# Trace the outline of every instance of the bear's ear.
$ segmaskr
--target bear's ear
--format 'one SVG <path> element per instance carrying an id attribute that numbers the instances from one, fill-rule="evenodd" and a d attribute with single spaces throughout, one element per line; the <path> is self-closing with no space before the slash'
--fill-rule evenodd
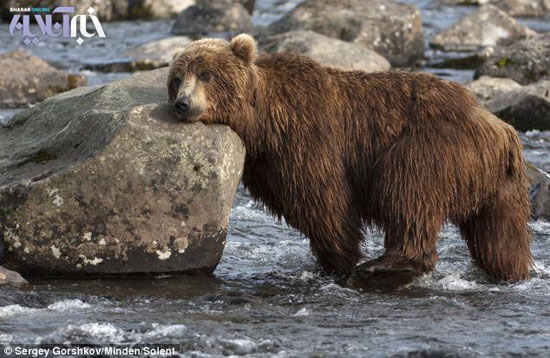
<path id="1" fill-rule="evenodd" d="M 240 34 L 232 39 L 230 46 L 232 52 L 236 56 L 242 60 L 247 64 L 253 63 L 255 57 L 256 49 L 256 45 L 255 41 L 251 35 L 245 34 Z"/>

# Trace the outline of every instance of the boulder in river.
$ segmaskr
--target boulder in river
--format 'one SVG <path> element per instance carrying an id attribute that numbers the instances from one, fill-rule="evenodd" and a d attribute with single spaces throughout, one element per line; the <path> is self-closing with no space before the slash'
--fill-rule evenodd
<path id="1" fill-rule="evenodd" d="M 500 118 L 513 125 L 516 129 L 521 131 L 536 130 L 550 130 L 550 81 L 544 80 L 534 84 L 528 85 L 505 93 L 488 102 L 486 105 L 489 110 Z"/>
<path id="2" fill-rule="evenodd" d="M 104 72 L 130 72 L 157 69 L 163 67 L 168 66 L 176 55 L 183 50 L 184 46 L 193 41 L 189 38 L 184 36 L 174 36 L 150 42 L 128 50 L 122 53 L 121 56 L 129 60 L 118 60 L 114 62 L 91 64 L 87 64 L 83 67 L 87 69 Z"/>
<path id="3" fill-rule="evenodd" d="M 550 0 L 491 0 L 491 3 L 498 7 L 510 15 L 516 17 L 550 17 Z"/>
<path id="4" fill-rule="evenodd" d="M 94 8 L 96 14 L 101 21 L 119 21 L 128 19 L 129 9 L 129 0 L 54 0 L 52 5 L 48 7 L 52 8 L 66 6 L 71 6 L 75 7 L 75 13 L 80 14 L 86 14 L 86 12 L 90 7 Z M 38 7 L 47 7 L 43 1 L 39 1 Z M 22 1 L 24 7 L 28 6 L 28 1 Z M 47 0 L 48 2 L 53 0 Z"/>
<path id="5" fill-rule="evenodd" d="M 530 192 L 532 211 L 535 219 L 542 219 L 550 221 L 550 175 L 542 170 L 527 162 L 527 175 L 530 187 Z"/>
<path id="6" fill-rule="evenodd" d="M 129 17 L 133 19 L 159 19 L 176 17 L 178 14 L 196 3 L 196 0 L 129 0 Z"/>
<path id="7" fill-rule="evenodd" d="M 475 78 L 485 75 L 493 77 L 503 77 L 510 78 L 523 85 L 529 84 L 544 79 L 550 79 L 550 33 L 544 33 L 533 38 L 520 41 L 510 46 L 496 48 L 494 52 L 475 73 Z"/>
<path id="8" fill-rule="evenodd" d="M 28 283 L 20 274 L 14 271 L 9 270 L 1 266 L 0 267 L 0 287 L 5 285 L 16 286 L 27 285 Z"/>
<path id="9" fill-rule="evenodd" d="M 224 248 L 230 210 L 242 170 L 245 152 L 241 140 L 229 127 L 217 125 L 207 126 L 201 123 L 186 124 L 176 121 L 172 106 L 166 104 L 166 84 L 168 68 L 137 74 L 127 79 L 101 87 L 80 88 L 53 97 L 18 115 L 0 129 L 0 233 L 6 246 L 2 265 L 24 274 L 77 276 L 82 275 L 127 275 L 165 273 L 211 273 L 216 266 Z"/>
<path id="10" fill-rule="evenodd" d="M 210 34 L 228 34 L 233 35 L 241 33 L 251 32 L 253 28 L 252 20 L 249 13 L 240 2 L 232 2 L 220 0 L 222 1 L 203 1 L 189 7 L 178 15 L 175 23 L 172 28 L 171 32 L 176 35 L 197 36 L 204 36 Z"/>
<path id="11" fill-rule="evenodd" d="M 0 77 L 0 107 L 19 107 L 35 103 L 62 92 L 81 86 L 85 86 L 87 82 L 87 78 L 82 75 L 69 74 L 55 68 L 43 60 L 35 56 L 30 55 L 22 50 L 18 50 L 0 55 L 0 67 L 2 74 Z"/>
<path id="12" fill-rule="evenodd" d="M 436 35 L 430 42 L 430 46 L 439 49 L 446 51 L 470 51 L 489 46 L 505 46 L 522 39 L 533 38 L 537 33 L 520 24 L 514 19 L 501 10 L 492 5 L 485 5 L 460 20 L 449 28 Z"/>
<path id="13" fill-rule="evenodd" d="M 375 52 L 367 49 L 359 45 L 332 38 L 310 31 L 291 31 L 284 33 L 271 36 L 259 42 L 259 47 L 263 50 L 270 53 L 290 50 L 310 57 L 324 65 L 329 66 L 339 67 L 350 70 L 360 70 L 368 72 L 372 72 L 389 70 L 391 66 L 386 59 Z"/>
<path id="14" fill-rule="evenodd" d="M 479 100 L 484 102 L 514 90 L 520 89 L 522 86 L 516 82 L 510 79 L 502 78 L 495 78 L 486 76 L 482 76 L 482 77 L 478 79 L 467 84 L 466 87 L 470 90 L 475 93 Z"/>
<path id="15" fill-rule="evenodd" d="M 310 30 L 334 38 L 355 43 L 374 51 L 386 58 L 395 66 L 407 66 L 424 57 L 424 41 L 420 11 L 412 5 L 399 3 L 389 0 L 378 1 L 372 0 L 306 0 L 284 16 L 279 20 L 268 27 L 268 33 L 277 34 L 295 30 Z"/>

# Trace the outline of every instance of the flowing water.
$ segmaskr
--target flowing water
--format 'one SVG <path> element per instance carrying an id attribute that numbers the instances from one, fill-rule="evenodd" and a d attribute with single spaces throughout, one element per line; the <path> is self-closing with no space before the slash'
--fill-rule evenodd
<path id="1" fill-rule="evenodd" d="M 307 240 L 297 232 L 276 221 L 239 187 L 230 219 L 230 230 L 224 255 L 213 277 L 163 277 L 128 280 L 32 280 L 33 290 L 0 289 L 0 344 L 77 343 L 174 343 L 183 356 L 202 357 L 228 355 L 315 357 L 465 357 L 488 356 L 517 357 L 550 357 L 550 223 L 539 221 L 531 223 L 535 264 L 532 280 L 507 286 L 494 284 L 472 265 L 465 245 L 454 228 L 448 225 L 442 232 L 438 248 L 440 259 L 434 272 L 392 292 L 372 290 L 363 291 L 340 286 L 332 278 L 321 275 L 310 252 Z M 77 50 L 72 44 L 53 41 L 30 50 L 67 71 L 81 72 L 82 63 L 113 59 L 124 49 L 168 35 L 170 21 L 104 23 L 109 40 L 99 43 L 90 41 Z M 426 34 L 428 38 L 472 9 L 468 8 L 435 7 L 428 1 L 410 1 L 422 8 Z M 533 131 L 521 134 L 527 158 L 540 167 L 550 170 L 550 132 Z M 256 24 L 265 25 L 293 6 L 291 2 L 260 1 L 254 17 Z M 364 247 L 366 257 L 378 256 L 382 250 L 382 233 L 369 230 Z M 423 69 L 462 82 L 472 79 L 472 71 Z M 0 26 L 0 53 L 15 48 L 17 43 L 7 35 L 7 24 Z M 128 75 L 86 72 L 92 84 L 105 83 Z M 548 31 L 548 23 L 538 20 L 525 20 L 526 25 Z M 6 122 L 15 111 L 4 111 L 0 112 Z M 428 51 L 430 57 L 442 55 Z"/>

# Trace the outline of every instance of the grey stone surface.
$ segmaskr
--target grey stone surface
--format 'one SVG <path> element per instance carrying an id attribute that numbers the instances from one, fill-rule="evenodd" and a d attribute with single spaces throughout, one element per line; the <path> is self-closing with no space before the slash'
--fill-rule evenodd
<path id="1" fill-rule="evenodd" d="M 400 3 L 388 0 L 379 1 L 369 0 L 306 0 L 279 20 L 268 27 L 268 31 L 271 35 L 296 30 L 310 30 L 331 37 L 361 45 L 376 52 L 389 60 L 393 66 L 406 66 L 414 63 L 424 56 L 424 41 L 420 11 L 412 5 Z"/>
<path id="2" fill-rule="evenodd" d="M 3 265 L 24 274 L 57 275 L 106 275 L 166 273 L 212 273 L 220 258 L 224 247 L 230 211 L 244 161 L 244 148 L 238 136 L 226 126 L 206 126 L 200 123 L 184 124 L 176 120 L 171 106 L 166 104 L 166 84 L 167 68 L 134 75 L 127 79 L 101 87 L 81 88 L 53 97 L 18 115 L 0 130 L 0 232 L 6 245 Z"/>
<path id="3" fill-rule="evenodd" d="M 527 174 L 529 182 L 531 202 L 533 215 L 535 219 L 541 219 L 550 220 L 550 175 L 540 169 L 529 163 L 527 163 Z"/>
<path id="4" fill-rule="evenodd" d="M 492 5 L 486 5 L 477 9 L 473 12 L 460 20 L 449 28 L 436 35 L 430 42 L 430 46 L 446 51 L 469 51 L 488 46 L 505 46 L 522 39 L 535 37 L 536 33 L 520 24 L 514 19 L 501 10 Z"/>
<path id="5" fill-rule="evenodd" d="M 479 100 L 484 101 L 488 101 L 494 98 L 514 90 L 521 89 L 519 88 L 523 87 L 516 82 L 510 79 L 502 78 L 495 78 L 486 76 L 482 76 L 482 77 L 478 79 L 467 84 L 466 87 L 470 90 L 475 93 Z"/>
<path id="6" fill-rule="evenodd" d="M 550 0 L 491 0 L 491 3 L 500 8 L 507 13 L 512 16 L 517 17 L 550 17 Z"/>
<path id="7" fill-rule="evenodd" d="M 285 33 L 271 36 L 259 42 L 259 47 L 263 50 L 271 53 L 289 50 L 303 54 L 312 58 L 322 64 L 328 66 L 339 67 L 350 70 L 360 70 L 368 72 L 372 72 L 389 70 L 391 66 L 386 59 L 375 52 L 367 49 L 359 45 L 332 38 L 310 31 L 293 31 Z"/>
<path id="8" fill-rule="evenodd" d="M 6 285 L 14 286 L 18 286 L 27 285 L 28 283 L 20 274 L 14 271 L 9 270 L 1 266 L 0 267 L 0 287 Z"/>
<path id="9" fill-rule="evenodd" d="M 57 94 L 77 87 L 86 85 L 87 80 L 85 76 L 69 74 L 55 68 L 36 56 L 32 56 L 21 50 L 11 52 L 0 55 L 0 67 L 2 74 L 0 77 L 0 108 L 8 108 L 19 107 L 38 102 Z"/>
<path id="10" fill-rule="evenodd" d="M 228 33 L 232 35 L 243 33 L 251 32 L 253 28 L 252 20 L 249 12 L 243 6 L 240 2 L 233 2 L 220 0 L 218 1 L 201 1 L 183 11 L 179 14 L 171 31 L 174 35 L 201 36 L 211 34 Z"/>
<path id="11" fill-rule="evenodd" d="M 486 103 L 486 107 L 493 113 L 513 126 L 520 131 L 537 130 L 550 130 L 550 81 L 545 80 L 507 92 Z"/>
<path id="12" fill-rule="evenodd" d="M 155 19 L 172 18 L 177 16 L 181 12 L 192 5 L 196 4 L 196 0 L 129 0 L 130 5 L 129 16 L 135 19 Z"/>
<path id="13" fill-rule="evenodd" d="M 85 65 L 86 69 L 105 72 L 130 72 L 157 69 L 169 65 L 177 53 L 182 51 L 185 46 L 193 40 L 184 36 L 173 36 L 150 42 L 128 50 L 122 53 L 121 56 L 127 58 L 127 60 L 106 63 L 90 64 Z"/>
<path id="14" fill-rule="evenodd" d="M 532 83 L 544 79 L 550 79 L 550 33 L 545 33 L 530 39 L 523 40 L 509 46 L 495 48 L 494 52 L 476 72 L 476 77 L 485 75 L 493 77 L 503 77 L 510 78 L 523 85 Z"/>

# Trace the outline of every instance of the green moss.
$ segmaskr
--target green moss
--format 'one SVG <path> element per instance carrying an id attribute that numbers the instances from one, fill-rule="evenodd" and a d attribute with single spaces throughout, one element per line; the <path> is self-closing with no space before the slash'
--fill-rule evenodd
<path id="1" fill-rule="evenodd" d="M 78 87 L 81 86 L 86 86 L 87 84 L 87 79 L 86 77 L 82 78 L 82 76 L 73 74 L 69 74 L 67 80 L 68 78 L 68 83 L 69 89 L 73 89 Z"/>
<path id="2" fill-rule="evenodd" d="M 143 4 L 135 4 L 137 5 L 131 7 L 129 13 L 129 19 L 132 20 L 152 20 L 153 16 L 152 12 L 149 6 L 143 6 Z"/>
<path id="3" fill-rule="evenodd" d="M 144 71 L 153 70 L 157 68 L 154 64 L 150 63 L 142 62 L 136 62 L 135 65 L 135 70 L 138 71 Z"/>
<path id="4" fill-rule="evenodd" d="M 464 0 L 456 4 L 459 6 L 476 6 L 480 4 L 477 1 L 473 0 Z"/>
<path id="5" fill-rule="evenodd" d="M 438 68 L 445 68 L 468 69 L 476 69 L 483 65 L 486 60 L 484 57 L 477 55 L 470 56 L 458 58 L 452 58 L 446 59 L 439 63 L 434 64 L 433 67 Z"/>
<path id="6" fill-rule="evenodd" d="M 495 62 L 496 66 L 500 68 L 506 67 L 512 64 L 513 64 L 513 62 L 510 58 L 506 57 L 502 57 L 502 58 Z"/>

